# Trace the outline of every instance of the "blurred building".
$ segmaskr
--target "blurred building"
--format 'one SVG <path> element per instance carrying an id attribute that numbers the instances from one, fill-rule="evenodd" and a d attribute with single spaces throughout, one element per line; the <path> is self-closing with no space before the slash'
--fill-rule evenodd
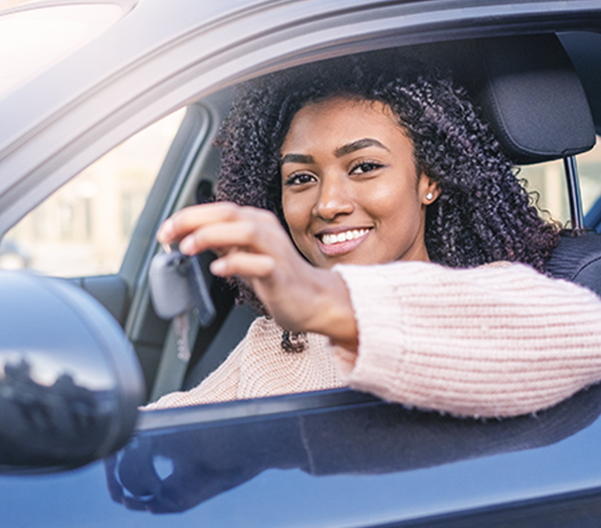
<path id="1" fill-rule="evenodd" d="M 0 250 L 0 267 L 13 269 L 22 265 L 45 274 L 68 277 L 114 273 L 118 271 L 132 232 L 165 156 L 183 116 L 183 110 L 162 120 L 128 140 L 93 164 L 59 190 L 23 219 L 4 237 Z"/>

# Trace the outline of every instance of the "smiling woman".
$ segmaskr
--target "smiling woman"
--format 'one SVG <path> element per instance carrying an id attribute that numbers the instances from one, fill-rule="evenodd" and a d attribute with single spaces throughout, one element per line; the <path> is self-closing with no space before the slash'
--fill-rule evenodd
<path id="1" fill-rule="evenodd" d="M 438 195 L 437 185 L 422 172 L 417 174 L 411 141 L 400 127 L 389 107 L 380 102 L 357 101 L 346 98 L 337 98 L 304 106 L 294 117 L 282 148 L 282 207 L 291 236 L 299 251 L 315 266 L 328 269 L 338 263 L 369 264 L 384 263 L 400 260 L 429 260 L 424 240 L 425 214 L 427 205 Z"/>
<path id="2" fill-rule="evenodd" d="M 196 389 L 163 397 L 153 408 L 271 395 L 348 385 L 411 406 L 471 416 L 511 416 L 547 408 L 601 378 L 601 301 L 589 290 L 544 276 L 545 264 L 558 241 L 558 228 L 541 220 L 514 175 L 512 166 L 462 90 L 419 63 L 392 61 L 386 54 L 346 59 L 304 67 L 248 83 L 238 95 L 218 141 L 222 149 L 222 169 L 218 195 L 223 202 L 180 210 L 162 226 L 157 237 L 162 244 L 178 242 L 187 255 L 211 249 L 221 256 L 210 265 L 213 274 L 236 278 L 242 297 L 262 309 L 266 316 L 258 319 L 229 359 Z"/>

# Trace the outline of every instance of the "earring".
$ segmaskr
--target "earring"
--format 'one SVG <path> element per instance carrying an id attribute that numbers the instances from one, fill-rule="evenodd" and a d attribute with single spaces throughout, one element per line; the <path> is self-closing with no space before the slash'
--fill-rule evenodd
<path id="1" fill-rule="evenodd" d="M 430 192 L 428 192 L 426 196 L 427 201 L 428 200 L 432 200 L 433 198 L 433 194 Z"/>

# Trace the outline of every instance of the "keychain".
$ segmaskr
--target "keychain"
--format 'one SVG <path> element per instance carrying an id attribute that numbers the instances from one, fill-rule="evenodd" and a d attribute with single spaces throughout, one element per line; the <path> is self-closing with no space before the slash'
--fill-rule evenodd
<path id="1" fill-rule="evenodd" d="M 150 266 L 149 275 L 149 283 L 151 298 L 154 309 L 158 316 L 166 320 L 173 319 L 177 339 L 178 357 L 183 361 L 190 360 L 188 310 L 195 308 L 198 312 L 199 321 L 202 326 L 208 326 L 214 318 L 216 313 L 201 270 L 197 256 L 189 257 L 178 251 L 173 251 L 169 245 L 163 244 L 163 252 L 154 256 Z"/>

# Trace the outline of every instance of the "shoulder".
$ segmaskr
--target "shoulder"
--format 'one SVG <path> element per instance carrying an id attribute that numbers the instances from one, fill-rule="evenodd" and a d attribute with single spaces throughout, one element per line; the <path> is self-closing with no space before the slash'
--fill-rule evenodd
<path id="1" fill-rule="evenodd" d="M 281 337 L 283 330 L 271 317 L 264 316 L 260 316 L 252 322 L 247 332 L 246 339 L 274 339 L 276 338 L 281 339 Z"/>

